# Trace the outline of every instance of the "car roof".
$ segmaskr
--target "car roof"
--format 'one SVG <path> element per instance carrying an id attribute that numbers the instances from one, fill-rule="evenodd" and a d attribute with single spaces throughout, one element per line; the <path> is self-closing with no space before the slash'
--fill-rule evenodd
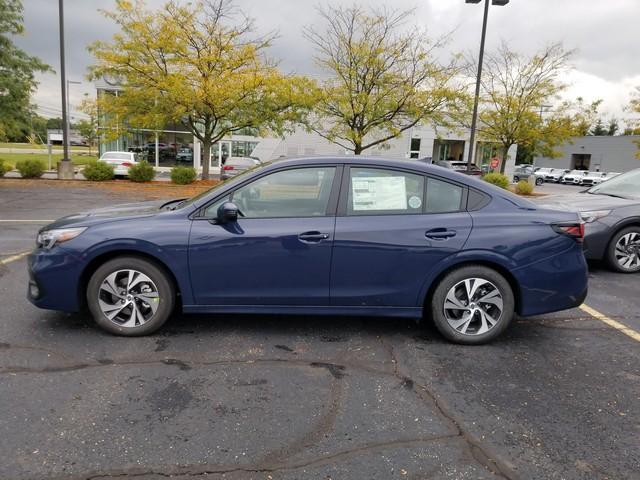
<path id="1" fill-rule="evenodd" d="M 361 156 L 349 155 L 351 156 L 322 156 L 287 158 L 263 164 L 266 170 L 277 169 L 288 166 L 319 165 L 330 163 L 337 164 L 355 164 L 359 166 L 384 167 L 396 168 L 415 171 L 419 173 L 430 174 L 449 180 L 467 185 L 495 196 L 506 198 L 513 203 L 526 208 L 534 206 L 530 201 L 482 180 L 474 176 L 464 174 L 433 164 L 419 162 L 414 159 L 392 159 L 383 157 Z"/>

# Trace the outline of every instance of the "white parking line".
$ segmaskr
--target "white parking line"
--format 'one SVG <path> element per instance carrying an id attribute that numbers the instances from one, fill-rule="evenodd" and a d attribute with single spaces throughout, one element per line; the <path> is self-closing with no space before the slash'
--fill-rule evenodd
<path id="1" fill-rule="evenodd" d="M 585 304 L 581 304 L 578 308 L 595 318 L 625 334 L 626 335 L 639 342 L 640 342 L 640 333 L 627 326 L 620 323 L 606 316 L 590 307 Z"/>
<path id="2" fill-rule="evenodd" d="M 20 260 L 21 259 L 27 256 L 30 252 L 31 251 L 27 251 L 25 252 L 19 253 L 0 260 L 0 265 L 5 265 L 14 261 Z"/>

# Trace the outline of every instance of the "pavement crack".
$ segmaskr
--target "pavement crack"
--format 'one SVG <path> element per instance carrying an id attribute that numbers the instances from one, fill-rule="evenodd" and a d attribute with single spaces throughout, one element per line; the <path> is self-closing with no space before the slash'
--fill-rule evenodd
<path id="1" fill-rule="evenodd" d="M 96 480 L 125 477 L 129 478 L 151 476 L 169 478 L 177 476 L 185 476 L 224 475 L 236 473 L 275 473 L 334 464 L 365 454 L 382 452 L 391 448 L 408 448 L 430 443 L 445 442 L 459 438 L 459 434 L 451 434 L 420 438 L 375 443 L 371 443 L 306 460 L 295 462 L 275 462 L 244 467 L 234 466 L 194 465 L 171 466 L 145 469 L 136 467 L 132 469 L 115 470 L 110 472 L 92 473 L 81 475 L 70 475 L 50 477 L 50 480 Z"/>
<path id="2" fill-rule="evenodd" d="M 400 385 L 406 388 L 410 388 L 424 401 L 431 405 L 443 419 L 457 432 L 454 436 L 460 437 L 466 442 L 473 457 L 480 465 L 493 474 L 509 480 L 516 480 L 520 477 L 509 466 L 494 453 L 490 452 L 487 446 L 483 445 L 479 439 L 464 427 L 463 422 L 456 417 L 451 408 L 446 405 L 442 400 L 425 385 L 418 383 L 409 376 L 403 373 L 395 352 L 394 346 L 381 335 L 379 338 L 382 345 L 388 352 L 390 359 L 393 364 L 393 368 L 394 376 L 400 380 Z"/>

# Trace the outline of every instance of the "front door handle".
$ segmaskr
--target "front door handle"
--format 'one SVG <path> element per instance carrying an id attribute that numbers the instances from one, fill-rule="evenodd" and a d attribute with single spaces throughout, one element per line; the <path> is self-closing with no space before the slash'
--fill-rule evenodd
<path id="1" fill-rule="evenodd" d="M 305 243 L 318 243 L 329 238 L 331 236 L 327 233 L 323 233 L 318 231 L 308 231 L 310 232 L 305 232 L 298 235 L 299 240 Z"/>
<path id="2" fill-rule="evenodd" d="M 456 235 L 456 231 L 452 230 L 448 230 L 444 228 L 437 228 L 428 231 L 424 234 L 427 238 L 440 241 L 448 239 L 453 237 Z"/>

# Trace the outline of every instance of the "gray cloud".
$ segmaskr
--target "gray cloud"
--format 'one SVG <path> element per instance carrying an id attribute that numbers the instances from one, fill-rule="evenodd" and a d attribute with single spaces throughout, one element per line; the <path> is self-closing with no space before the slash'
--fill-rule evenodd
<path id="1" fill-rule="evenodd" d="M 622 107 L 634 84 L 640 84 L 640 56 L 636 54 L 638 19 L 640 15 L 640 0 L 611 0 L 604 2 L 577 0 L 512 0 L 508 6 L 491 8 L 487 44 L 488 48 L 495 47 L 503 38 L 523 53 L 531 53 L 548 43 L 562 41 L 567 49 L 576 49 L 574 61 L 577 73 L 570 78 L 575 82 L 569 93 L 584 94 L 588 99 L 605 98 L 605 110 L 623 117 Z M 257 28 L 263 32 L 277 30 L 279 35 L 272 48 L 271 55 L 280 59 L 283 70 L 309 74 L 318 73 L 312 61 L 313 49 L 302 35 L 302 26 L 316 24 L 319 20 L 314 5 L 351 5 L 352 0 L 327 0 L 320 2 L 313 0 L 237 0 L 238 5 L 255 19 Z M 93 85 L 84 78 L 92 59 L 86 48 L 92 41 L 109 39 L 117 30 L 115 25 L 100 14 L 98 8 L 112 9 L 113 1 L 85 0 L 65 0 L 67 69 L 68 78 L 83 81 L 82 85 L 72 87 L 71 103 L 78 104 L 84 93 L 94 94 Z M 478 49 L 483 6 L 465 4 L 463 0 L 399 0 L 392 1 L 370 0 L 365 4 L 405 9 L 415 7 L 414 23 L 424 27 L 435 37 L 453 32 L 445 53 Z M 57 2 L 50 0 L 25 0 L 25 15 L 26 35 L 16 38 L 16 43 L 31 54 L 38 56 L 59 72 Z M 48 74 L 40 77 L 40 86 L 35 99 L 43 113 L 59 111 L 60 84 L 58 75 Z M 160 6 L 163 0 L 147 0 L 148 6 Z"/>

